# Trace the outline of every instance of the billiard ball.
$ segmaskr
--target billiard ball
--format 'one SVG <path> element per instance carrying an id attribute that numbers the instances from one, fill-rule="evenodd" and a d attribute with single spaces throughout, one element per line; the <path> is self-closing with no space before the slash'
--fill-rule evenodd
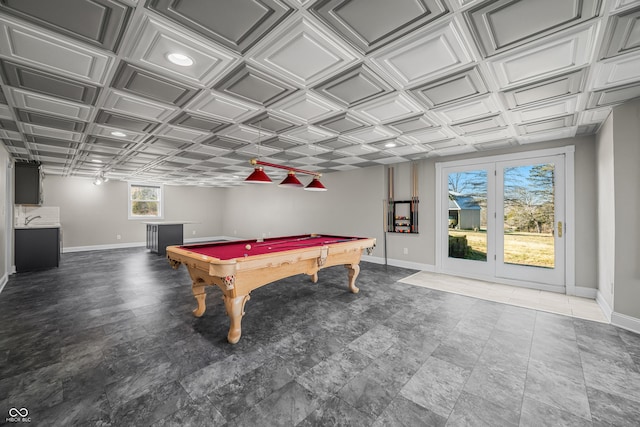
<path id="1" fill-rule="evenodd" d="M 245 247 L 246 250 L 250 250 L 251 249 L 251 245 L 249 244 L 248 243 Z"/>

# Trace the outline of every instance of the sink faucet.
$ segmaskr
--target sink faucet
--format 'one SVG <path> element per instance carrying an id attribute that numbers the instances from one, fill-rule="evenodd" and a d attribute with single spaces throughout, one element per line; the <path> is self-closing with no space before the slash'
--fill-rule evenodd
<path id="1" fill-rule="evenodd" d="M 41 216 L 37 215 L 39 216 L 35 216 L 31 217 L 29 216 L 25 217 L 25 220 L 24 225 L 27 226 L 29 225 L 29 223 L 38 218 L 41 218 Z"/>

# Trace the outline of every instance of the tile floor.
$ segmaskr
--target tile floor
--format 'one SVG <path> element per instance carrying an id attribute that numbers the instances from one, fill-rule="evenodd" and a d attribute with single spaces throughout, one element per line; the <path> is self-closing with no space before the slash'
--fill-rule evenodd
<path id="1" fill-rule="evenodd" d="M 294 276 L 255 290 L 245 309 L 242 338 L 236 346 L 226 343 L 228 321 L 219 292 L 209 292 L 207 312 L 200 318 L 192 317 L 194 302 L 186 269 L 172 270 L 164 258 L 137 248 L 120 250 L 64 254 L 59 269 L 13 275 L 0 295 L 0 423 L 17 425 L 6 420 L 10 408 L 28 408 L 31 426 L 534 426 L 637 426 L 640 419 L 640 336 L 607 324 L 407 284 L 400 281 L 417 271 L 362 262 L 358 281 L 359 294 L 347 292 L 347 272 L 342 266 L 322 269 L 317 285 L 304 276 Z"/>
<path id="2" fill-rule="evenodd" d="M 487 282 L 479 280 L 421 271 L 400 280 L 403 283 L 469 296 L 476 298 L 559 314 L 600 322 L 609 323 L 604 313 L 594 299 L 585 298 L 538 290 Z"/>

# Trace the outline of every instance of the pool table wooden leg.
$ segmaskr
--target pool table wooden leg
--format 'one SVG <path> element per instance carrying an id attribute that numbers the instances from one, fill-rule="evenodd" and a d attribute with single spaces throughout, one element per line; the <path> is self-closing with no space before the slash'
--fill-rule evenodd
<path id="1" fill-rule="evenodd" d="M 195 282 L 192 285 L 192 292 L 197 302 L 197 308 L 193 310 L 193 314 L 197 317 L 201 317 L 206 310 L 206 293 L 205 288 L 206 284 Z"/>
<path id="2" fill-rule="evenodd" d="M 234 344 L 238 342 L 241 336 L 241 321 L 244 314 L 245 314 L 244 307 L 246 303 L 250 298 L 250 294 L 233 297 L 224 294 L 223 297 L 224 302 L 227 313 L 230 319 L 230 326 L 228 334 L 228 343 Z"/>
<path id="3" fill-rule="evenodd" d="M 355 281 L 358 275 L 359 275 L 360 269 L 359 264 L 348 264 L 344 266 L 348 269 L 349 285 L 349 290 L 353 293 L 357 293 L 359 292 L 359 288 L 355 286 Z"/>

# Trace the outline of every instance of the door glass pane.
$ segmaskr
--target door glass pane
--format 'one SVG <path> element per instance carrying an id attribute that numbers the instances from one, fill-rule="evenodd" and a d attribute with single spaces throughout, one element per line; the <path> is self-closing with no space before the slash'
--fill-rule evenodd
<path id="1" fill-rule="evenodd" d="M 487 170 L 472 170 L 448 174 L 449 206 L 448 214 L 449 246 L 449 257 L 483 261 L 487 261 Z"/>
<path id="2" fill-rule="evenodd" d="M 554 268 L 555 259 L 554 236 L 554 165 L 549 163 L 504 168 L 504 263 L 550 268 Z"/>

